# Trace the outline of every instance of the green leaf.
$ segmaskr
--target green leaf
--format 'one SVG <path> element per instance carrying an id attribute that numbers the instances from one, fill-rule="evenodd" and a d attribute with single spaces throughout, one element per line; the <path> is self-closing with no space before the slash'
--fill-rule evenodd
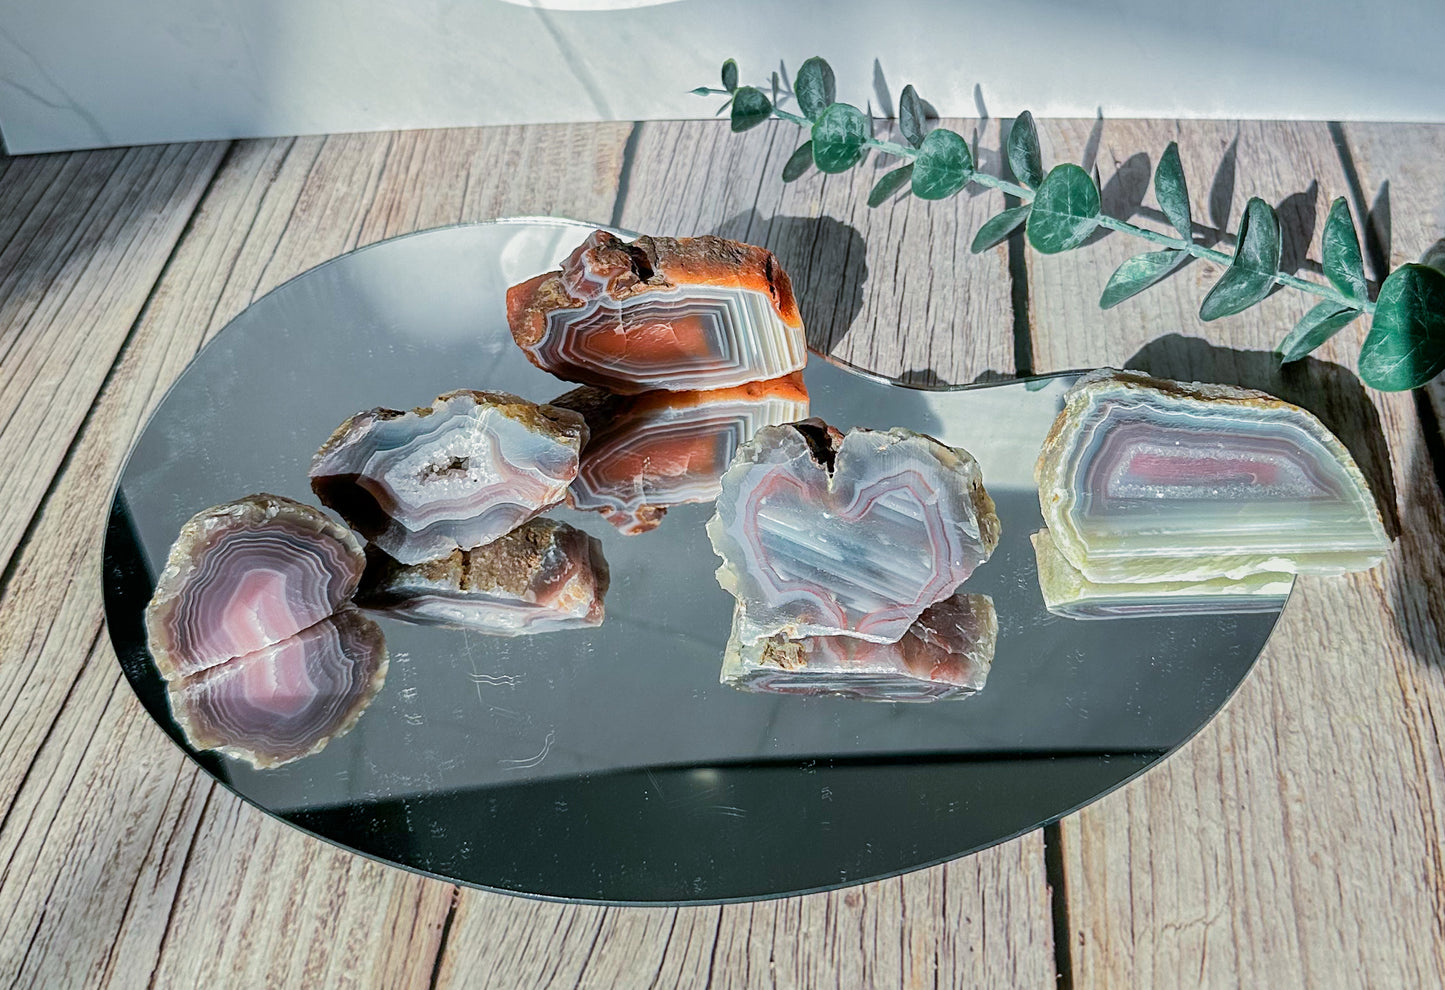
<path id="1" fill-rule="evenodd" d="M 1171 225 L 1188 241 L 1193 242 L 1191 209 L 1186 182 L 1179 155 L 1177 143 L 1171 141 L 1160 158 L 1154 177 L 1155 194 L 1161 208 Z"/>
<path id="2" fill-rule="evenodd" d="M 783 182 L 790 182 L 802 176 L 813 163 L 812 142 L 807 141 L 797 148 L 785 164 L 782 173 Z"/>
<path id="3" fill-rule="evenodd" d="M 865 143 L 869 136 L 868 120 L 861 111 L 850 105 L 834 102 L 822 111 L 813 124 L 811 133 L 814 163 L 824 173 L 840 173 L 856 165 L 863 157 Z"/>
<path id="4" fill-rule="evenodd" d="M 1014 121 L 1007 140 L 1007 156 L 1010 167 L 1021 183 L 1030 188 L 1038 188 L 1044 178 L 1044 173 L 1038 135 L 1031 113 L 1025 109 Z"/>
<path id="5" fill-rule="evenodd" d="M 722 87 L 729 92 L 735 91 L 738 86 L 738 67 L 735 59 L 728 59 L 722 64 L 721 75 Z"/>
<path id="6" fill-rule="evenodd" d="M 772 104 L 768 97 L 760 90 L 754 87 L 739 87 L 734 94 L 731 117 L 731 130 L 736 133 L 745 131 L 767 120 L 771 114 Z"/>
<path id="7" fill-rule="evenodd" d="M 913 85 L 909 84 L 905 86 L 900 96 L 898 112 L 899 129 L 910 145 L 916 148 L 922 145 L 925 135 L 925 112 L 921 98 L 919 98 Z"/>
<path id="8" fill-rule="evenodd" d="M 949 129 L 937 128 L 926 135 L 915 158 L 911 189 L 914 195 L 926 200 L 942 199 L 957 192 L 967 184 L 973 173 L 973 160 L 967 143 L 963 137 Z"/>
<path id="9" fill-rule="evenodd" d="M 1154 285 L 1175 270 L 1189 255 L 1180 249 L 1168 249 L 1160 251 L 1143 253 L 1125 260 L 1113 273 L 1102 294 L 1099 305 L 1103 309 L 1108 309 Z"/>
<path id="10" fill-rule="evenodd" d="M 712 88 L 703 86 L 705 87 L 697 87 L 690 91 L 691 95 L 706 96 L 712 94 Z"/>
<path id="11" fill-rule="evenodd" d="M 1095 228 L 1100 211 L 1100 192 L 1091 177 L 1078 165 L 1066 163 L 1057 166 L 1050 171 L 1038 188 L 1027 224 L 1027 233 L 1030 244 L 1041 253 L 1052 254 L 1071 249 L 1082 243 Z"/>
<path id="12" fill-rule="evenodd" d="M 1369 300 L 1360 246 L 1349 208 L 1344 197 L 1334 200 L 1324 227 L 1322 237 L 1322 270 L 1330 282 L 1347 298 L 1363 302 Z"/>
<path id="13" fill-rule="evenodd" d="M 809 119 L 816 119 L 835 99 L 836 93 L 834 73 L 828 63 L 820 57 L 813 57 L 805 61 L 799 69 L 794 79 L 794 91 L 800 108 Z"/>
<path id="14" fill-rule="evenodd" d="M 871 191 L 867 201 L 869 207 L 877 207 L 892 196 L 903 186 L 908 182 L 914 170 L 914 165 L 911 163 L 890 171 L 880 178 Z"/>
<path id="15" fill-rule="evenodd" d="M 1210 321 L 1238 313 L 1260 302 L 1268 295 L 1277 274 L 1281 250 L 1281 234 L 1275 210 L 1256 196 L 1248 201 L 1241 221 L 1234 256 L 1228 269 L 1205 297 L 1200 310 L 1200 319 Z"/>
<path id="16" fill-rule="evenodd" d="M 1362 315 L 1362 311 L 1327 300 L 1313 307 L 1296 325 L 1275 350 L 1281 363 L 1287 363 L 1301 359 L 1317 348 L 1350 322 Z"/>
<path id="17" fill-rule="evenodd" d="M 1423 385 L 1445 369 L 1445 275 L 1434 268 L 1418 264 L 1406 264 L 1390 274 L 1381 287 L 1371 329 L 1363 345 L 1359 360 L 1359 374 L 1366 384 L 1383 391 L 1399 391 Z"/>
<path id="18" fill-rule="evenodd" d="M 979 229 L 970 246 L 971 253 L 981 253 L 994 247 L 1008 238 L 1026 220 L 1031 209 L 1029 203 L 1021 206 L 1005 210 L 986 221 Z"/>

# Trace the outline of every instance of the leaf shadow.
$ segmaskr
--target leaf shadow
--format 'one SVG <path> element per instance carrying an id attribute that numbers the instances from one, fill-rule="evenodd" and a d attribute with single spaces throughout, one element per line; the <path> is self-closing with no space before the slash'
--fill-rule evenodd
<path id="1" fill-rule="evenodd" d="M 1104 214 L 1122 220 L 1129 220 L 1138 213 L 1148 192 L 1152 170 L 1148 154 L 1141 151 L 1132 155 L 1116 169 L 1101 191 L 1101 209 Z M 1113 233 L 1109 228 L 1099 227 L 1084 241 L 1084 245 L 1092 244 Z"/>
<path id="2" fill-rule="evenodd" d="M 1102 107 L 1097 107 L 1094 121 L 1085 143 L 1080 163 L 1085 172 L 1094 173 L 1104 126 L 1104 118 L 1102 112 Z"/>
<path id="3" fill-rule="evenodd" d="M 1304 266 L 1314 234 L 1318 213 L 1319 182 L 1314 179 L 1305 191 L 1290 194 L 1276 206 L 1282 240 L 1280 270 L 1292 275 Z"/>
<path id="4" fill-rule="evenodd" d="M 1343 366 L 1310 357 L 1282 366 L 1272 352 L 1235 349 L 1212 344 L 1200 338 L 1171 334 L 1152 340 L 1127 360 L 1124 366 L 1164 378 L 1232 384 L 1263 391 L 1310 410 L 1346 447 L 1370 485 L 1386 529 L 1393 540 L 1401 532 L 1396 489 L 1388 450 L 1377 409 L 1356 375 Z"/>
<path id="5" fill-rule="evenodd" d="M 1237 131 L 1224 153 L 1212 179 L 1207 201 L 1208 215 L 1214 228 L 1212 240 L 1206 241 L 1206 247 L 1218 243 L 1224 233 L 1228 230 L 1236 181 L 1239 135 Z"/>
<path id="6" fill-rule="evenodd" d="M 879 59 L 875 58 L 873 62 L 873 88 L 874 96 L 878 103 L 878 108 L 882 116 L 892 119 L 895 115 L 893 99 Z"/>
<path id="7" fill-rule="evenodd" d="M 1376 281 L 1383 281 L 1390 271 L 1391 242 L 1390 194 L 1389 179 L 1381 183 L 1365 219 L 1364 226 L 1366 256 Z"/>
<path id="8" fill-rule="evenodd" d="M 821 353 L 829 353 L 842 341 L 863 307 L 865 286 L 868 276 L 866 241 L 857 229 L 832 217 L 764 216 L 754 209 L 735 214 L 710 232 L 721 237 L 762 245 L 775 253 L 782 268 L 789 273 L 810 346 Z"/>

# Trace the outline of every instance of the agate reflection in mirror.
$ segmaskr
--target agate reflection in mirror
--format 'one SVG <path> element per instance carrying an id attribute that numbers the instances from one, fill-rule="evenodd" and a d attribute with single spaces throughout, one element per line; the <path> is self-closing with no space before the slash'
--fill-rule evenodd
<path id="1" fill-rule="evenodd" d="M 201 511 L 184 524 L 146 610 L 149 650 L 167 685 L 172 715 L 189 742 L 197 749 L 214 749 L 263 769 L 282 765 L 316 752 L 351 729 L 382 687 L 387 669 L 387 653 L 381 628 L 349 606 L 365 565 L 361 546 L 353 535 L 317 509 L 282 497 L 261 493 Z"/>
<path id="2" fill-rule="evenodd" d="M 671 506 L 713 501 L 720 491 L 722 478 L 738 448 L 762 428 L 807 418 L 809 402 L 800 372 L 783 378 L 706 391 L 677 392 L 658 390 L 634 396 L 620 396 L 595 387 L 582 387 L 553 400 L 553 405 L 575 410 L 583 415 L 591 433 L 567 499 L 572 508 L 598 513 L 621 532 L 633 536 L 654 529 Z"/>
<path id="3" fill-rule="evenodd" d="M 745 644 L 738 634 L 740 607 L 735 611 L 734 631 L 727 645 L 720 677 L 721 683 L 749 692 L 827 697 L 886 702 L 924 702 L 964 698 L 983 691 L 995 652 L 998 630 L 997 616 L 991 596 L 960 592 L 927 608 L 897 642 L 880 644 L 850 636 L 819 636 L 793 640 L 777 635 Z"/>
<path id="4" fill-rule="evenodd" d="M 368 563 L 357 602 L 374 612 L 414 624 L 442 626 L 499 636 L 518 636 L 594 627 L 603 623 L 610 572 L 599 540 L 569 525 L 545 517 L 534 519 L 485 546 L 466 551 L 457 550 L 443 558 L 412 565 L 401 564 L 374 547 L 368 549 Z"/>

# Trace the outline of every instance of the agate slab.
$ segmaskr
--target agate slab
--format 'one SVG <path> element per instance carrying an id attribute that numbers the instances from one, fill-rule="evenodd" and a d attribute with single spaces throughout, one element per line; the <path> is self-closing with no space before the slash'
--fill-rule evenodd
<path id="1" fill-rule="evenodd" d="M 453 627 L 491 635 L 514 636 L 592 627 L 602 623 L 609 573 L 599 540 L 565 523 L 539 517 L 495 541 L 470 551 L 457 550 L 443 558 L 414 565 L 402 565 L 380 552 L 372 551 L 357 600 L 361 605 L 407 621 Z"/>
<path id="2" fill-rule="evenodd" d="M 316 509 L 287 498 L 261 493 L 200 511 L 186 522 L 171 548 L 146 612 L 149 648 L 161 673 L 168 678 L 188 676 L 227 660 L 269 647 L 330 616 L 355 593 L 364 565 L 363 550 L 353 534 Z"/>
<path id="3" fill-rule="evenodd" d="M 487 544 L 562 501 L 577 472 L 579 453 L 588 436 L 582 417 L 573 411 L 534 403 L 505 392 L 459 390 L 439 396 L 431 407 L 405 412 L 380 407 L 355 415 L 339 426 L 314 456 L 309 473 L 314 493 L 372 542 L 398 561 L 416 564 Z"/>
<path id="4" fill-rule="evenodd" d="M 634 536 L 657 527 L 669 507 L 714 500 L 720 490 L 722 477 L 740 445 L 754 436 L 761 427 L 793 422 L 808 417 L 808 397 L 800 373 L 783 378 L 724 389 L 689 392 L 655 391 L 627 398 L 588 386 L 553 400 L 553 404 L 582 412 L 592 435 L 583 452 L 577 478 L 569 490 L 568 503 L 576 509 L 597 512 L 620 531 Z"/>
<path id="5" fill-rule="evenodd" d="M 617 393 L 633 394 L 655 389 L 684 391 L 732 387 L 752 381 L 778 378 L 800 370 L 808 360 L 803 328 L 788 276 L 771 253 L 759 247 L 712 236 L 686 238 L 640 237 L 629 244 L 600 229 L 586 238 L 556 271 L 538 275 L 507 290 L 507 317 L 514 339 L 533 363 L 560 378 L 600 386 Z"/>
<path id="6" fill-rule="evenodd" d="M 983 689 L 995 649 L 999 621 L 990 596 L 959 593 L 926 609 L 897 643 L 878 644 L 850 636 L 811 637 L 793 641 L 776 635 L 748 645 L 737 633 L 743 610 L 735 608 L 734 631 L 725 650 L 720 680 L 731 687 L 754 692 L 811 696 L 827 695 L 850 699 L 889 702 L 924 702 L 967 697 Z"/>
<path id="7" fill-rule="evenodd" d="M 1039 456 L 1036 471 L 1043 516 L 1058 551 L 1091 582 L 1199 581 L 1280 572 L 1331 575 L 1374 566 L 1388 549 L 1389 541 L 1370 489 L 1344 445 L 1310 412 L 1261 392 L 1229 386 L 1165 381 L 1134 372 L 1106 369 L 1086 375 L 1072 388 Z"/>
<path id="8" fill-rule="evenodd" d="M 764 428 L 740 448 L 726 474 L 707 533 L 723 562 L 716 573 L 720 585 L 741 603 L 734 634 L 742 644 L 768 637 L 853 636 L 879 643 L 895 643 L 928 606 L 948 596 L 992 553 L 999 539 L 999 522 L 976 461 L 968 452 L 902 428 L 881 431 L 854 429 L 845 436 L 816 419 L 804 423 Z"/>

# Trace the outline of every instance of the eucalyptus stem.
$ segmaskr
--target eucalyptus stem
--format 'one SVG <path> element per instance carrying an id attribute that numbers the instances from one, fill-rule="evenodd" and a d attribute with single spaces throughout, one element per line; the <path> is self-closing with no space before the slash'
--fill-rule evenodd
<path id="1" fill-rule="evenodd" d="M 1360 353 L 1359 372 L 1366 384 L 1385 390 L 1414 389 L 1445 369 L 1445 264 L 1438 256 L 1388 272 L 1372 302 L 1356 228 L 1345 198 L 1334 199 L 1321 238 L 1321 269 L 1327 284 L 1280 271 L 1282 234 L 1277 211 L 1262 199 L 1250 198 L 1245 206 L 1231 252 L 1196 243 L 1187 184 L 1177 145 L 1171 142 L 1159 158 L 1153 177 L 1154 193 L 1171 232 L 1150 229 L 1104 213 L 1099 182 L 1076 163 L 1063 163 L 1045 171 L 1034 119 L 1026 110 L 1015 120 L 1000 152 L 1017 182 L 978 170 L 968 140 L 946 127 L 926 125 L 927 106 L 910 85 L 901 90 L 896 125 L 906 144 L 873 137 L 874 120 L 857 107 L 835 101 L 834 72 L 823 58 L 808 58 L 795 73 L 791 93 L 797 112 L 778 108 L 779 76 L 772 74 L 772 98 L 761 87 L 739 86 L 737 64 L 731 59 L 722 65 L 722 88 L 698 87 L 695 95 L 726 95 L 732 129 L 739 133 L 775 117 L 809 130 L 809 139 L 796 148 L 781 171 L 784 182 L 794 181 L 812 168 L 838 174 L 858 166 L 874 151 L 903 163 L 880 174 L 867 199 L 875 207 L 906 191 L 923 200 L 947 198 L 973 183 L 1005 193 L 1005 210 L 983 222 L 970 245 L 974 254 L 991 249 L 1021 230 L 1035 252 L 1054 254 L 1080 247 L 1100 226 L 1162 247 L 1127 258 L 1112 274 L 1100 298 L 1100 307 L 1113 307 L 1169 277 L 1192 256 L 1225 269 L 1199 306 L 1200 319 L 1209 321 L 1240 313 L 1266 299 L 1276 284 L 1324 299 L 1307 311 L 1276 349 L 1282 363 L 1301 359 L 1364 313 L 1374 318 Z"/>

